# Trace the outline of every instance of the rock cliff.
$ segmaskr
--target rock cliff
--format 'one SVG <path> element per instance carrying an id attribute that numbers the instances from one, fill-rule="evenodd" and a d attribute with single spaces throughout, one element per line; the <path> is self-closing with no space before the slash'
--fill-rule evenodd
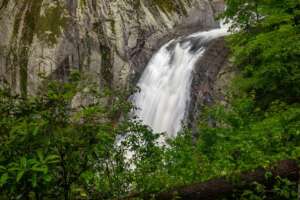
<path id="1" fill-rule="evenodd" d="M 77 69 L 89 74 L 102 85 L 113 87 L 125 87 L 136 80 L 154 51 L 164 42 L 176 36 L 218 26 L 213 17 L 222 9 L 222 1 L 194 0 L 110 0 L 26 0 L 19 1 L 10 0 L 0 0 L 0 76 L 14 88 L 16 92 L 22 93 L 35 94 L 40 83 L 39 73 L 59 79 L 66 80 L 71 69 Z"/>
<path id="2" fill-rule="evenodd" d="M 0 83 L 6 82 L 17 92 L 24 96 L 36 94 L 42 82 L 41 75 L 52 78 L 67 81 L 71 70 L 76 69 L 85 74 L 95 82 L 99 83 L 99 87 L 124 88 L 135 85 L 148 61 L 155 51 L 164 43 L 171 39 L 203 30 L 215 28 L 219 25 L 214 18 L 224 9 L 224 0 L 93 0 L 0 0 Z M 224 45 L 224 41 L 220 39 L 212 43 L 203 59 L 197 65 L 194 72 L 194 78 L 192 86 L 192 100 L 187 119 L 192 128 L 199 112 L 200 105 L 210 104 L 215 93 L 216 87 L 222 88 L 222 84 L 217 86 L 220 73 L 226 64 L 226 59 L 228 51 Z M 78 105 L 82 99 L 77 95 L 74 99 L 74 105 Z"/>

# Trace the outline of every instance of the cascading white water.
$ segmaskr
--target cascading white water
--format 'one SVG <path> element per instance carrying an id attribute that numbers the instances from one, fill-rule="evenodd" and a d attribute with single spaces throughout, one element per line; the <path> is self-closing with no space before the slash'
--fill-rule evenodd
<path id="1" fill-rule="evenodd" d="M 201 58 L 206 49 L 208 42 L 214 39 L 228 34 L 228 26 L 221 26 L 221 28 L 203 32 L 195 33 L 186 37 L 180 38 L 169 42 L 160 48 L 160 49 L 151 59 L 145 69 L 138 83 L 140 91 L 133 96 L 133 101 L 136 107 L 135 115 L 145 124 L 150 126 L 156 133 L 166 132 L 168 137 L 174 137 L 181 128 L 181 124 L 185 117 L 187 107 L 190 100 L 190 90 L 192 79 L 192 71 L 196 62 Z"/>

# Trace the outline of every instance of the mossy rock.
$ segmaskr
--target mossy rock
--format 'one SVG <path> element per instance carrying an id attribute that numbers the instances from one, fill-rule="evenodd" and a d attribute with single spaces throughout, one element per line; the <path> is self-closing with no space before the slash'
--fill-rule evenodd
<path id="1" fill-rule="evenodd" d="M 153 0 L 153 4 L 157 6 L 165 12 L 167 13 L 176 12 L 180 12 L 184 14 L 186 14 L 186 11 L 183 5 L 183 0 Z"/>
<path id="2" fill-rule="evenodd" d="M 51 5 L 46 5 L 46 7 L 43 14 L 39 16 L 37 24 L 36 31 L 37 36 L 40 40 L 45 42 L 49 45 L 52 45 L 56 43 L 58 38 L 61 34 L 63 30 L 67 23 L 67 18 L 65 13 L 65 9 L 64 5 L 58 4 L 49 4 Z"/>

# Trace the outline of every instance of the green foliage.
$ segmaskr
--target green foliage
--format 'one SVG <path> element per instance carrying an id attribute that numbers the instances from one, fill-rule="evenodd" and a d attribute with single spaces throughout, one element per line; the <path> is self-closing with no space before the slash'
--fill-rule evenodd
<path id="1" fill-rule="evenodd" d="M 227 40 L 232 52 L 231 59 L 234 65 L 240 72 L 233 82 L 231 91 L 228 92 L 228 105 L 216 105 L 211 108 L 207 108 L 201 122 L 200 127 L 199 147 L 202 155 L 210 167 L 206 173 L 212 175 L 226 175 L 246 170 L 250 170 L 260 166 L 266 166 L 273 162 L 283 159 L 299 159 L 300 135 L 300 107 L 299 103 L 300 95 L 300 67 L 299 63 L 300 49 L 300 32 L 299 19 L 300 1 L 290 0 L 281 1 L 273 0 L 243 0 L 237 1 L 227 0 L 227 11 L 222 15 L 231 21 L 233 30 L 238 28 L 239 32 L 232 35 Z M 237 195 L 233 199 L 296 199 L 296 185 L 285 180 L 279 180 L 267 193 L 265 189 L 250 188 Z"/>
<path id="2" fill-rule="evenodd" d="M 108 95 L 98 93 L 91 88 L 91 94 L 98 100 L 79 109 L 70 107 L 70 103 L 78 88 L 78 75 L 73 73 L 70 83 L 48 82 L 46 91 L 35 97 L 24 99 L 12 95 L 8 89 L 1 90 L 0 107 L 0 195 L 0 199 L 42 199 L 49 199 L 53 198 L 64 199 L 71 199 L 108 198 L 116 195 L 115 191 L 124 191 L 128 182 L 123 182 L 123 178 L 115 177 L 115 172 L 110 170 L 118 170 L 118 176 L 123 175 L 123 155 L 115 146 L 115 136 L 120 133 L 120 128 L 110 121 L 110 117 L 112 110 L 100 103 Z M 119 109 L 127 107 L 123 102 L 122 106 L 116 105 Z M 130 123 L 123 123 L 123 127 L 131 126 Z"/>
<path id="3" fill-rule="evenodd" d="M 232 36 L 229 40 L 233 52 L 234 64 L 242 70 L 242 76 L 238 81 L 238 88 L 248 92 L 254 92 L 256 102 L 260 104 L 262 108 L 266 108 L 274 101 L 278 100 L 289 103 L 299 102 L 300 90 L 299 91 L 300 77 L 300 67 L 299 63 L 300 49 L 300 26 L 299 22 L 300 12 L 300 2 L 287 0 L 283 1 L 272 0 L 260 1 L 241 1 L 227 1 L 228 8 L 224 15 L 233 21 L 233 25 L 240 28 L 241 32 Z M 246 13 L 249 12 L 258 16 L 256 20 L 251 20 L 252 18 Z M 247 11 L 248 12 L 244 12 L 244 6 Z"/>
<path id="4" fill-rule="evenodd" d="M 238 172 L 252 169 L 261 166 L 266 166 L 278 160 L 291 158 L 292 159 L 297 159 L 299 155 L 300 134 L 300 107 L 296 105 L 290 106 L 280 103 L 274 103 L 267 112 L 263 112 L 258 108 L 254 106 L 255 102 L 249 98 L 235 99 L 231 107 L 217 106 L 206 111 L 209 117 L 208 120 L 212 120 L 216 123 L 214 127 L 209 126 L 206 120 L 203 120 L 201 127 L 201 135 L 199 140 L 199 144 L 203 155 L 211 167 L 207 173 L 210 174 L 215 174 L 219 172 L 224 175 L 234 172 Z"/>
<path id="5" fill-rule="evenodd" d="M 239 191 L 235 192 L 232 196 L 231 199 L 252 200 L 263 200 L 267 199 L 278 200 L 295 200 L 298 198 L 297 195 L 297 184 L 289 181 L 290 180 L 284 179 L 279 178 L 281 177 L 277 177 L 275 181 L 274 186 L 270 187 L 267 187 L 256 182 L 253 183 L 247 190 Z"/>
<path id="6" fill-rule="evenodd" d="M 233 1 L 227 0 L 228 7 L 223 16 L 231 19 L 234 27 L 238 27 L 241 31 L 228 38 L 228 42 L 231 47 L 233 64 L 240 70 L 240 74 L 233 83 L 230 106 L 216 106 L 209 115 L 215 120 L 216 127 L 211 128 L 203 124 L 204 149 L 214 152 L 212 157 L 218 157 L 216 149 L 222 148 L 222 151 L 229 151 L 225 154 L 232 160 L 233 167 L 250 168 L 258 164 L 265 164 L 280 159 L 291 158 L 297 158 L 299 154 L 300 139 L 299 134 L 300 124 L 299 107 L 300 87 L 300 67 L 299 63 L 300 49 L 300 30 L 299 21 L 300 1 L 293 1 L 287 0 L 283 1 L 271 0 L 260 1 L 250 0 Z"/>

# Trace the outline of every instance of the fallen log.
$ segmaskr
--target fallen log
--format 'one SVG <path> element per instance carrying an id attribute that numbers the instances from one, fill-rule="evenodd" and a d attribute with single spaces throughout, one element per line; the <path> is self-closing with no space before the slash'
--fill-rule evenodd
<path id="1" fill-rule="evenodd" d="M 155 199 L 160 200 L 169 200 L 177 198 L 183 200 L 212 200 L 227 196 L 231 194 L 238 189 L 245 189 L 255 182 L 259 183 L 266 186 L 272 186 L 275 182 L 276 177 L 286 178 L 292 181 L 297 182 L 299 179 L 299 166 L 295 160 L 284 160 L 279 162 L 275 165 L 269 168 L 270 169 L 258 168 L 251 172 L 246 172 L 239 175 L 238 178 L 239 179 L 238 183 L 234 183 L 226 178 L 219 178 L 200 183 L 196 183 L 191 185 L 180 187 L 164 192 L 155 195 Z M 268 178 L 266 178 L 266 173 L 271 171 L 271 176 Z"/>
<path id="2" fill-rule="evenodd" d="M 232 194 L 237 190 L 247 189 L 255 182 L 261 184 L 265 186 L 270 187 L 274 185 L 277 177 L 285 178 L 296 183 L 299 179 L 299 168 L 298 164 L 296 160 L 282 160 L 277 163 L 266 169 L 261 167 L 249 172 L 245 172 L 240 174 L 235 177 L 235 180 L 239 180 L 237 182 L 225 177 L 217 178 L 203 182 L 174 188 L 167 191 L 156 194 L 143 194 L 135 193 L 123 198 L 128 200 L 138 198 L 146 199 L 169 200 L 175 199 L 188 200 L 213 200 L 228 196 Z M 267 171 L 270 175 L 267 179 L 266 175 Z"/>

